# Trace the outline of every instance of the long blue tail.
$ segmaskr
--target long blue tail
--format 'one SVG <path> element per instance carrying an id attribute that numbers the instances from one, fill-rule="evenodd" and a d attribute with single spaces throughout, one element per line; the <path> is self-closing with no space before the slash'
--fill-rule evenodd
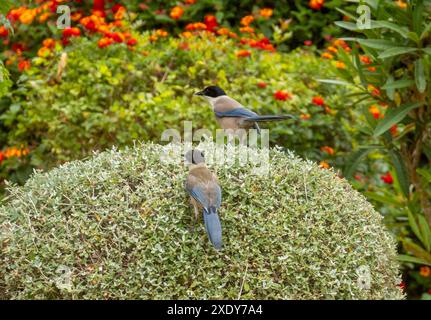
<path id="1" fill-rule="evenodd" d="M 221 249 L 222 245 L 222 232 L 220 220 L 218 215 L 217 210 L 215 207 L 211 207 L 208 209 L 204 209 L 203 216 L 206 229 L 209 239 L 213 245 L 217 250 Z"/>
<path id="2" fill-rule="evenodd" d="M 260 121 L 264 122 L 271 121 L 277 121 L 289 119 L 297 119 L 293 116 L 291 115 L 255 115 L 257 116 L 248 117 L 244 120 L 247 121 L 260 122 Z"/>

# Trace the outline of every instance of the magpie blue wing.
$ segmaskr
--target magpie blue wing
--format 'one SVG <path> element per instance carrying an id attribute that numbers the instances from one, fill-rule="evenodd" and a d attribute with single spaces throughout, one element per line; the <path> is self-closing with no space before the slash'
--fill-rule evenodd
<path id="1" fill-rule="evenodd" d="M 216 111 L 215 110 L 215 115 L 220 118 L 225 117 L 244 117 L 248 118 L 249 117 L 256 117 L 257 115 L 256 113 L 244 108 L 236 108 L 231 110 L 222 112 Z"/>
<path id="2" fill-rule="evenodd" d="M 210 200 L 208 195 L 202 187 L 198 185 L 192 186 L 186 184 L 186 189 L 189 194 L 198 202 L 205 208 L 208 208 L 210 204 Z"/>

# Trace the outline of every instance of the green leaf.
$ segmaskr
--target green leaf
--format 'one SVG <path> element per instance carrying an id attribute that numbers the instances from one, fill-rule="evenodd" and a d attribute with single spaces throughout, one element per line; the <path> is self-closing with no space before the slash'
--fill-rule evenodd
<path id="1" fill-rule="evenodd" d="M 423 177 L 424 177 L 427 183 L 430 183 L 431 181 L 431 172 L 430 170 L 422 169 L 424 168 L 419 168 L 415 171 L 419 174 Z"/>
<path id="2" fill-rule="evenodd" d="M 343 172 L 344 172 L 344 176 L 348 179 L 350 179 L 353 175 L 357 167 L 360 163 L 363 158 L 371 151 L 375 148 L 371 146 L 369 147 L 363 147 L 352 153 L 350 155 L 347 159 L 346 162 Z"/>
<path id="3" fill-rule="evenodd" d="M 342 21 L 336 21 L 335 24 L 336 25 L 342 28 L 346 29 L 350 31 L 358 31 L 359 29 L 355 23 L 348 22 Z"/>
<path id="4" fill-rule="evenodd" d="M 351 85 L 351 83 L 339 80 L 327 79 L 317 79 L 318 82 L 330 84 L 339 85 Z"/>
<path id="5" fill-rule="evenodd" d="M 417 0 L 413 11 L 413 28 L 416 34 L 419 35 L 421 34 L 422 30 L 423 19 L 423 15 L 424 7 L 423 0 Z"/>
<path id="6" fill-rule="evenodd" d="M 398 260 L 402 262 L 407 262 L 414 263 L 422 265 L 426 265 L 431 266 L 431 263 L 429 263 L 426 261 L 422 259 L 408 255 L 405 255 L 401 254 L 399 255 L 398 256 Z"/>
<path id="7" fill-rule="evenodd" d="M 379 136 L 388 130 L 394 125 L 398 123 L 403 120 L 408 113 L 412 110 L 420 106 L 422 103 L 411 103 L 400 106 L 396 108 L 389 108 L 385 115 L 384 119 L 381 120 L 375 128 L 373 136 L 377 137 Z"/>
<path id="8" fill-rule="evenodd" d="M 388 205 L 392 205 L 398 207 L 402 204 L 394 198 L 396 197 L 391 197 L 373 192 L 365 192 L 364 195 L 368 198 L 376 201 L 380 203 Z"/>
<path id="9" fill-rule="evenodd" d="M 425 39 L 428 35 L 428 34 L 431 29 L 431 23 L 429 23 L 425 28 L 420 37 L 420 41 L 421 40 Z"/>
<path id="10" fill-rule="evenodd" d="M 403 37 L 407 39 L 408 37 L 408 29 L 405 27 L 400 27 L 399 25 L 386 21 L 374 21 L 375 28 L 386 28 L 398 33 L 399 34 Z"/>
<path id="11" fill-rule="evenodd" d="M 411 253 L 416 257 L 422 260 L 424 260 L 425 264 L 430 265 L 431 265 L 431 254 L 418 245 L 416 244 L 412 241 L 408 239 L 406 239 L 402 241 L 403 246 L 406 251 Z"/>
<path id="12" fill-rule="evenodd" d="M 393 150 L 389 152 L 391 156 L 394 167 L 396 172 L 398 183 L 400 187 L 401 190 L 407 199 L 409 198 L 409 188 L 410 184 L 409 179 L 406 168 L 404 164 L 404 162 L 399 152 L 395 150 Z"/>
<path id="13" fill-rule="evenodd" d="M 364 46 L 376 49 L 388 49 L 393 47 L 397 45 L 393 42 L 388 40 L 378 39 L 367 39 L 355 38 L 357 42 Z"/>
<path id="14" fill-rule="evenodd" d="M 426 250 L 431 251 L 431 231 L 429 226 L 425 217 L 421 215 L 418 215 L 418 220 L 419 228 L 421 232 L 422 236 L 422 242 L 424 245 L 426 249 Z"/>
<path id="15" fill-rule="evenodd" d="M 414 81 L 409 79 L 404 79 L 395 81 L 391 82 L 387 82 L 383 87 L 382 85 L 382 89 L 388 90 L 393 89 L 398 89 L 412 86 L 414 83 Z"/>
<path id="16" fill-rule="evenodd" d="M 422 235 L 420 231 L 419 227 L 414 216 L 411 211 L 407 208 L 406 210 L 409 223 L 409 225 L 413 232 L 416 236 L 422 243 Z"/>
<path id="17" fill-rule="evenodd" d="M 393 47 L 391 48 L 386 50 L 379 54 L 378 58 L 383 59 L 399 55 L 409 53 L 414 52 L 418 50 L 417 48 L 409 47 Z"/>
<path id="18" fill-rule="evenodd" d="M 425 76 L 423 60 L 422 58 L 417 60 L 416 60 L 414 64 L 415 66 L 415 80 L 416 86 L 419 92 L 423 93 L 425 90 L 427 85 Z"/>
<path id="19" fill-rule="evenodd" d="M 344 15 L 348 17 L 354 21 L 358 20 L 357 19 L 357 17 L 350 13 L 340 8 L 336 7 L 335 9 Z"/>

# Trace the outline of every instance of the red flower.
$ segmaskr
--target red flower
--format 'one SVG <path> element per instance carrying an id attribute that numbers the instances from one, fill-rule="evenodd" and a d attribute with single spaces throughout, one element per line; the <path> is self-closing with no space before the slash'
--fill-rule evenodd
<path id="1" fill-rule="evenodd" d="M 136 39 L 132 38 L 133 39 L 128 40 L 127 44 L 128 46 L 132 46 L 136 45 L 138 41 Z"/>
<path id="2" fill-rule="evenodd" d="M 320 96 L 315 96 L 314 98 L 313 96 L 312 103 L 318 106 L 324 106 L 325 104 L 324 99 Z"/>
<path id="3" fill-rule="evenodd" d="M 213 32 L 216 27 L 218 27 L 218 23 L 216 17 L 212 15 L 208 15 L 204 17 L 204 23 L 207 27 L 207 30 Z"/>
<path id="4" fill-rule="evenodd" d="M 406 283 L 403 281 L 401 281 L 398 285 L 403 291 L 406 287 Z"/>
<path id="5" fill-rule="evenodd" d="M 29 60 L 21 60 L 23 61 L 19 62 L 18 67 L 19 71 L 22 72 L 30 68 L 31 64 Z"/>
<path id="6" fill-rule="evenodd" d="M 394 125 L 390 128 L 390 132 L 392 136 L 396 136 L 398 132 L 398 128 L 396 124 Z"/>
<path id="7" fill-rule="evenodd" d="M 262 89 L 267 87 L 267 84 L 264 82 L 258 82 L 257 84 L 259 88 L 263 88 Z"/>
<path id="8" fill-rule="evenodd" d="M 66 38 L 74 36 L 80 36 L 81 33 L 79 28 L 74 27 L 72 28 L 67 28 L 63 30 L 63 37 Z"/>
<path id="9" fill-rule="evenodd" d="M 116 3 L 116 5 L 115 3 L 111 9 L 113 13 L 117 13 L 120 9 L 125 8 L 120 4 Z"/>
<path id="10" fill-rule="evenodd" d="M 392 184 L 393 182 L 393 178 L 390 172 L 387 172 L 386 175 L 384 175 L 380 177 L 383 182 L 387 184 Z"/>
<path id="11" fill-rule="evenodd" d="M 0 151 L 0 165 L 2 163 L 5 157 L 2 151 Z"/>
<path id="12" fill-rule="evenodd" d="M 305 40 L 304 43 L 305 46 L 312 46 L 313 44 L 314 43 L 310 40 Z"/>
<path id="13" fill-rule="evenodd" d="M 7 37 L 8 35 L 8 31 L 4 26 L 0 26 L 0 38 L 3 37 Z"/>
<path id="14" fill-rule="evenodd" d="M 274 92 L 274 97 L 276 100 L 285 101 L 289 99 L 291 99 L 291 95 L 288 92 L 281 90 Z"/>

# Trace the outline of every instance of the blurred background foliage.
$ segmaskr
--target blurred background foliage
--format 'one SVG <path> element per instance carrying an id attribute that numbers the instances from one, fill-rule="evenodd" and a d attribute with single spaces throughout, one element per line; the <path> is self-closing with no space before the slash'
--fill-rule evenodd
<path id="1" fill-rule="evenodd" d="M 195 0 L 173 1 L 40 1 L 1 1 L 0 52 L 0 187 L 3 191 L 6 181 L 23 184 L 34 168 L 46 170 L 69 160 L 85 158 L 95 150 L 132 145 L 135 140 L 159 142 L 161 134 L 166 128 L 182 129 L 183 121 L 193 120 L 195 129 L 203 127 L 215 130 L 216 126 L 211 110 L 192 94 L 206 85 L 217 84 L 248 107 L 260 113 L 293 113 L 299 120 L 267 125 L 271 130 L 271 142 L 320 163 L 322 168 L 334 167 L 371 201 L 383 215 L 387 226 L 398 240 L 404 275 L 403 286 L 411 298 L 429 299 L 431 295 L 431 241 L 430 184 L 431 180 L 430 109 L 430 0 L 343 1 L 339 0 L 251 1 L 221 1 Z M 71 28 L 61 29 L 56 27 L 58 5 L 68 5 L 71 10 Z M 372 20 L 368 30 L 358 29 L 356 22 L 359 16 L 357 9 L 362 3 L 369 7 Z"/>

